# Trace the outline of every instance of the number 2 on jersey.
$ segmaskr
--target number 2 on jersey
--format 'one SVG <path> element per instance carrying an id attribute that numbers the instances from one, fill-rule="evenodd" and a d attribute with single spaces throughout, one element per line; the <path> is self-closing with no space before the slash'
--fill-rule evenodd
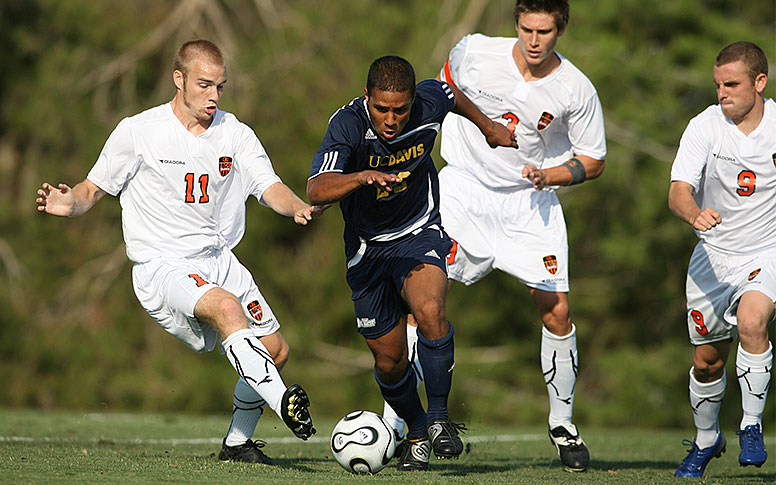
<path id="1" fill-rule="evenodd" d="M 195 175 L 194 173 L 187 173 L 185 176 L 186 185 L 185 200 L 186 203 L 194 203 L 195 201 L 194 191 Z M 205 203 L 209 202 L 209 197 L 207 191 L 209 176 L 208 174 L 204 174 L 199 177 L 199 184 L 201 193 L 198 203 Z"/>

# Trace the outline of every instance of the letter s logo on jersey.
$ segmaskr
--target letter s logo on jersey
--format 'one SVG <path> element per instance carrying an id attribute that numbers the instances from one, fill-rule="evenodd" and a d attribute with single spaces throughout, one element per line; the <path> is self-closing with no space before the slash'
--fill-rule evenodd
<path id="1" fill-rule="evenodd" d="M 221 175 L 225 177 L 231 171 L 232 165 L 232 158 L 227 156 L 223 156 L 219 158 L 219 171 Z"/>

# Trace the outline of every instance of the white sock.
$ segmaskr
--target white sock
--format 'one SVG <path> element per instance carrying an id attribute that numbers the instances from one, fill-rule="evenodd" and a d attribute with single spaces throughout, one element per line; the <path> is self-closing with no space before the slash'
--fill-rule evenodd
<path id="1" fill-rule="evenodd" d="M 572 329 L 570 333 L 561 337 L 555 335 L 542 325 L 541 353 L 541 365 L 549 396 L 550 405 L 549 424 L 551 429 L 561 425 L 572 425 L 573 404 L 578 367 L 578 355 L 576 337 L 576 328 L 572 323 Z"/>
<path id="2" fill-rule="evenodd" d="M 694 422 L 697 429 L 695 442 L 700 449 L 708 448 L 716 442 L 719 431 L 719 425 L 718 418 L 725 392 L 726 384 L 726 374 L 723 370 L 723 377 L 710 383 L 700 383 L 694 376 L 694 366 L 690 370 L 689 393 Z"/>
<path id="3" fill-rule="evenodd" d="M 417 353 L 417 326 L 407 325 L 407 338 L 410 364 L 413 365 L 418 379 L 417 385 L 419 389 L 423 381 L 423 371 Z M 405 423 L 387 403 L 384 403 L 383 417 L 393 428 L 400 437 L 404 437 L 405 427 Z"/>
<path id="4" fill-rule="evenodd" d="M 772 345 L 769 341 L 769 349 L 761 354 L 751 354 L 745 351 L 739 343 L 736 361 L 736 369 L 737 377 L 742 396 L 743 417 L 740 426 L 741 431 L 748 425 L 759 424 L 762 432 L 762 417 L 765 407 L 767 394 L 770 382 L 773 359 Z"/>
<path id="5" fill-rule="evenodd" d="M 222 342 L 227 358 L 238 373 L 250 386 L 277 414 L 281 417 L 281 399 L 287 388 L 281 377 L 270 353 L 251 329 L 244 329 L 233 333 Z"/>
<path id="6" fill-rule="evenodd" d="M 384 408 L 382 416 L 389 425 L 394 429 L 398 436 L 403 438 L 405 429 L 405 423 L 396 413 L 390 405 L 386 402 L 384 402 Z"/>
<path id="7" fill-rule="evenodd" d="M 240 378 L 235 387 L 233 402 L 233 412 L 230 427 L 225 440 L 226 446 L 235 446 L 243 444 L 252 438 L 254 431 L 266 405 L 266 403 L 244 379 Z"/>

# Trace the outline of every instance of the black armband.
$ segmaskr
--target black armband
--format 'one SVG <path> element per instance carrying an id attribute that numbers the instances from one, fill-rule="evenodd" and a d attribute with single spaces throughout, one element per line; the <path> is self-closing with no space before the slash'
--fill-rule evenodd
<path id="1" fill-rule="evenodd" d="M 566 185 L 573 185 L 581 183 L 586 180 L 586 172 L 585 168 L 583 164 L 579 159 L 575 158 L 572 158 L 562 164 L 570 171 L 571 175 L 571 181 Z"/>

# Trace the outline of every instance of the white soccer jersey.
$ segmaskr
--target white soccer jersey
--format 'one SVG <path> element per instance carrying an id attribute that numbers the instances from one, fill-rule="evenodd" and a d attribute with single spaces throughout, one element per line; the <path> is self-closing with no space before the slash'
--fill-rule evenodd
<path id="1" fill-rule="evenodd" d="M 143 262 L 159 257 L 189 257 L 205 254 L 212 248 L 222 247 L 226 243 L 219 224 L 220 210 L 226 194 L 241 198 L 244 206 L 244 190 L 260 195 L 267 187 L 279 181 L 261 144 L 252 130 L 231 114 L 218 110 L 210 127 L 201 135 L 195 136 L 185 128 L 175 115 L 170 104 L 166 103 L 121 121 L 108 139 L 98 159 L 87 178 L 107 193 L 120 196 L 123 232 L 129 259 L 135 262 Z M 235 185 L 235 172 L 245 179 L 248 190 Z"/>
<path id="2" fill-rule="evenodd" d="M 516 134 L 519 149 L 503 147 L 492 149 L 475 125 L 463 117 L 451 114 L 444 121 L 442 131 L 441 154 L 448 164 L 464 171 L 490 188 L 532 188 L 531 183 L 522 177 L 522 170 L 525 164 L 532 164 L 542 168 L 556 166 L 568 160 L 573 154 L 584 155 L 601 160 L 606 156 L 605 132 L 602 109 L 594 86 L 580 70 L 559 54 L 561 65 L 550 75 L 537 81 L 526 82 L 517 67 L 512 56 L 512 50 L 517 40 L 513 38 L 488 37 L 481 34 L 466 35 L 451 51 L 447 62 L 440 73 L 441 79 L 456 86 L 468 96 L 486 116 L 507 126 Z"/>
<path id="3" fill-rule="evenodd" d="M 683 135 L 671 172 L 671 181 L 681 181 L 690 184 L 695 190 L 695 200 L 700 208 L 711 208 L 720 213 L 723 222 L 706 232 L 695 231 L 702 240 L 716 249 L 735 254 L 742 254 L 776 247 L 776 102 L 767 98 L 762 121 L 757 128 L 746 137 L 726 116 L 719 105 L 712 105 L 690 121 Z"/>

